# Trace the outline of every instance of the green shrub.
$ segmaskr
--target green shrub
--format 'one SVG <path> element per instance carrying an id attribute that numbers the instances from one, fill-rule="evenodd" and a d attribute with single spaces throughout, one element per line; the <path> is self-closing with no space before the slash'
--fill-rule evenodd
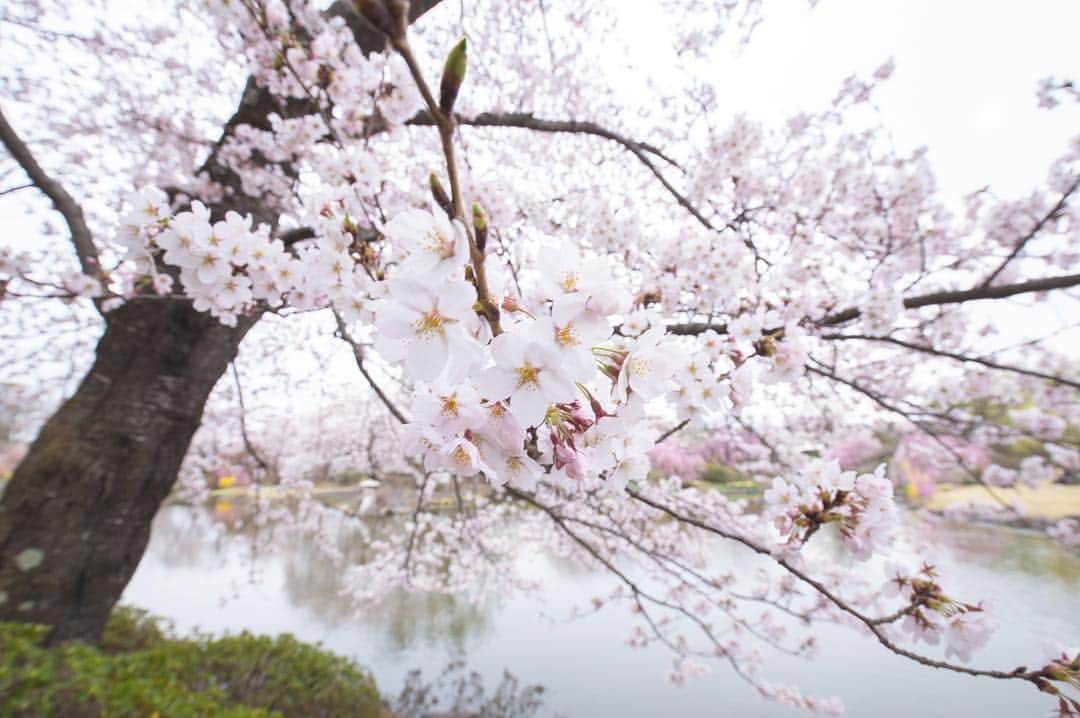
<path id="1" fill-rule="evenodd" d="M 42 627 L 0 622 L 0 715 L 7 717 L 58 716 L 77 718 L 222 716 L 228 718 L 354 716 L 358 718 L 375 718 L 384 712 L 373 679 L 351 661 L 284 635 L 273 638 L 246 633 L 215 639 L 200 635 L 187 639 L 171 638 L 159 622 L 139 610 L 117 609 L 104 635 L 101 649 L 77 643 L 44 649 L 40 644 L 45 632 Z"/>
<path id="2" fill-rule="evenodd" d="M 121 606 L 116 609 L 111 616 L 102 637 L 101 649 L 109 653 L 124 653 L 158 647 L 167 641 L 172 628 L 170 623 L 166 628 L 164 620 L 150 615 L 147 611 L 138 608 Z"/>

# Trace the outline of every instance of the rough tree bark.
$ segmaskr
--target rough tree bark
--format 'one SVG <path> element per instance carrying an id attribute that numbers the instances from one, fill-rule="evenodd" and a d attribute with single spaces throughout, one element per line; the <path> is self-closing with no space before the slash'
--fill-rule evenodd
<path id="1" fill-rule="evenodd" d="M 171 490 L 210 392 L 237 353 L 241 340 L 261 315 L 243 317 L 234 329 L 222 325 L 207 314 L 195 311 L 188 301 L 147 298 L 130 301 L 106 316 L 104 333 L 97 346 L 95 363 L 72 397 L 49 419 L 15 471 L 0 502 L 0 620 L 31 621 L 52 627 L 47 641 L 53 644 L 72 639 L 96 642 L 146 548 L 153 516 Z M 230 210 L 253 214 L 255 221 L 276 225 L 277 212 L 272 202 L 243 194 L 238 176 L 218 160 L 218 150 L 238 125 L 247 124 L 266 129 L 270 112 L 297 114 L 312 111 L 299 105 L 284 106 L 249 80 L 240 104 L 202 169 L 229 190 L 228 199 L 211 207 L 217 217 Z M 339 1 L 328 12 L 344 15 L 360 47 L 367 53 L 384 50 L 383 36 Z M 411 4 L 410 22 L 435 5 L 439 0 L 420 0 Z"/>
<path id="2" fill-rule="evenodd" d="M 129 302 L 107 316 L 105 332 L 97 347 L 96 360 L 73 396 L 49 419 L 16 470 L 0 504 L 0 617 L 54 626 L 49 640 L 96 639 L 141 558 L 149 537 L 151 520 L 173 485 L 192 436 L 198 427 L 207 395 L 236 354 L 240 341 L 258 317 L 243 318 L 235 328 L 226 327 L 183 302 L 146 299 Z"/>

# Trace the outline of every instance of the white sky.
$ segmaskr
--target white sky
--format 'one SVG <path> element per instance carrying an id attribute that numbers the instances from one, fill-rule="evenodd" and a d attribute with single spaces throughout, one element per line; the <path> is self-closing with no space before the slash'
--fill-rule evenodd
<path id="1" fill-rule="evenodd" d="M 1003 198 L 1027 193 L 1044 179 L 1050 162 L 1062 152 L 1068 139 L 1080 133 L 1080 102 L 1048 111 L 1037 107 L 1035 93 L 1038 80 L 1049 75 L 1080 80 L 1080 48 L 1075 37 L 1080 24 L 1080 1 L 1062 0 L 823 0 L 812 10 L 805 0 L 764 0 L 764 20 L 741 53 L 729 45 L 719 52 L 715 78 L 734 112 L 744 111 L 750 118 L 779 121 L 800 111 L 817 112 L 829 105 L 844 79 L 855 72 L 865 79 L 890 56 L 896 61 L 896 73 L 874 94 L 885 125 L 893 130 L 898 150 L 928 145 L 931 164 L 946 195 L 957 197 L 990 183 Z M 624 27 L 640 40 L 630 40 L 631 47 L 643 48 L 629 61 L 644 64 L 658 61 L 647 39 L 656 27 L 658 10 L 648 2 L 626 2 L 634 10 Z"/>

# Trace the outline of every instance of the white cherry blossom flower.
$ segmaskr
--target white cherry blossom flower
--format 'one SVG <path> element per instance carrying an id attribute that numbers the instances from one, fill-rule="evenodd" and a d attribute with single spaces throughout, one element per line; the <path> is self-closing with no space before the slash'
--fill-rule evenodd
<path id="1" fill-rule="evenodd" d="M 434 381 L 449 366 L 451 371 L 448 380 L 460 380 L 477 358 L 480 349 L 469 331 L 477 319 L 472 307 L 477 299 L 473 286 L 463 281 L 450 281 L 431 276 L 427 280 L 400 277 L 388 280 L 389 296 L 375 303 L 376 326 L 382 339 L 404 343 L 396 354 L 403 357 L 409 373 L 423 381 Z"/>
<path id="2" fill-rule="evenodd" d="M 423 273 L 439 271 L 449 274 L 462 269 L 469 258 L 469 247 L 464 228 L 460 222 L 450 220 L 443 211 L 436 209 L 432 212 L 417 210 L 408 210 L 397 215 L 384 226 L 382 231 L 393 243 L 408 252 L 404 265 L 408 270 Z"/>
<path id="3" fill-rule="evenodd" d="M 536 426 L 542 422 L 551 404 L 573 401 L 577 391 L 573 381 L 564 373 L 558 356 L 551 350 L 538 343 L 509 332 L 501 335 L 492 342 L 491 349 L 496 365 L 478 374 L 477 387 L 488 400 L 499 400 L 509 397 L 509 408 L 514 417 L 525 426 Z"/>
<path id="4" fill-rule="evenodd" d="M 679 362 L 679 351 L 671 342 L 663 342 L 665 330 L 661 325 L 648 330 L 634 341 L 621 366 L 614 389 L 614 396 L 618 401 L 625 402 L 631 391 L 646 400 L 655 398 L 666 392 L 670 387 L 670 381 Z"/>

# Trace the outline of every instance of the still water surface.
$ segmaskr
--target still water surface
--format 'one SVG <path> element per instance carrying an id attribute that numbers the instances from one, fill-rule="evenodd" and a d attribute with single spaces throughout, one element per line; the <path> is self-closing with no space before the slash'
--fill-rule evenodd
<path id="1" fill-rule="evenodd" d="M 566 621 L 571 609 L 614 587 L 609 577 L 543 554 L 523 556 L 522 570 L 544 581 L 543 593 L 493 598 L 479 605 L 446 596 L 409 596 L 362 608 L 359 617 L 350 601 L 339 594 L 339 571 L 321 561 L 310 545 L 294 541 L 270 554 L 249 530 L 237 532 L 202 508 L 168 506 L 159 514 L 147 552 L 123 600 L 173 620 L 180 631 L 197 628 L 215 633 L 245 629 L 268 634 L 288 632 L 354 658 L 371 670 L 385 694 L 394 695 L 409 670 L 420 667 L 431 680 L 453 659 L 462 659 L 494 689 L 506 668 L 524 683 L 545 686 L 545 715 L 585 718 L 795 716 L 798 711 L 761 701 L 750 687 L 719 663 L 711 675 L 678 688 L 665 680 L 671 656 L 662 649 L 630 649 L 624 644 L 631 622 L 627 611 L 615 606 L 585 619 Z M 1064 550 L 1038 534 L 1001 528 L 930 526 L 912 517 L 906 529 L 914 536 L 932 532 L 948 590 L 961 598 L 990 598 L 1001 626 L 989 645 L 977 653 L 972 666 L 1007 669 L 1043 657 L 1047 637 L 1066 645 L 1080 645 L 1080 555 Z M 816 630 L 822 645 L 812 662 L 779 654 L 768 655 L 769 681 L 794 683 L 814 695 L 838 695 L 845 701 L 848 716 L 944 718 L 1026 718 L 1049 715 L 1053 703 L 1026 684 L 975 678 L 925 668 L 893 655 L 850 629 L 827 625 Z M 715 565 L 752 571 L 760 561 L 737 547 L 719 545 Z"/>

